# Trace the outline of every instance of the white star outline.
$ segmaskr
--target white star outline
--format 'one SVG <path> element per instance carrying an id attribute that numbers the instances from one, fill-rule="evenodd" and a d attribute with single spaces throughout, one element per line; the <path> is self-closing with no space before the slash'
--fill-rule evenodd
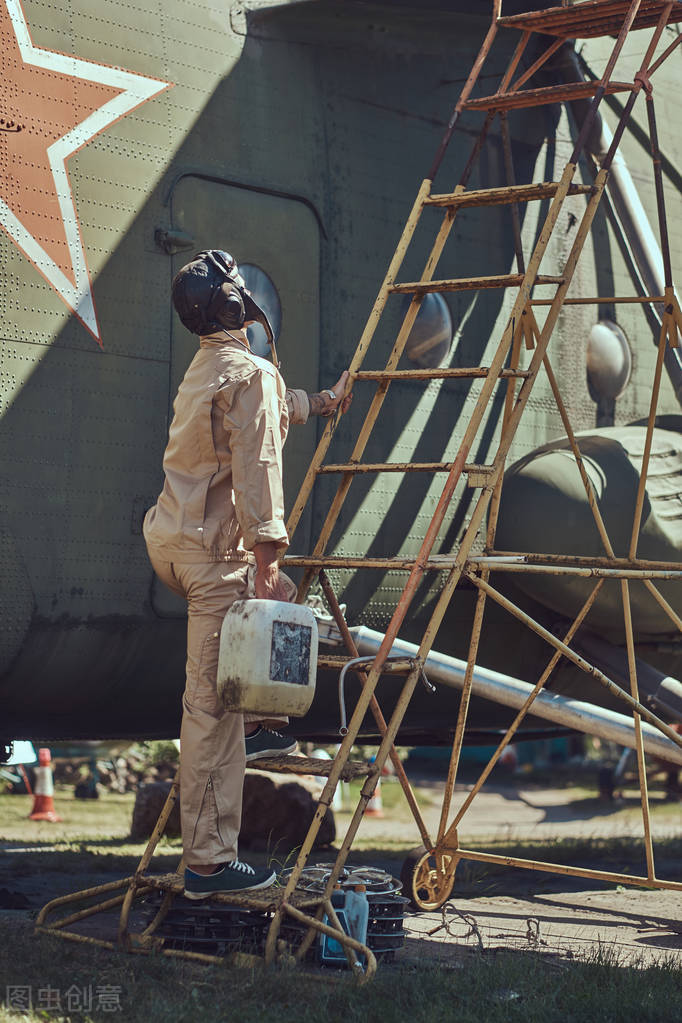
<path id="1" fill-rule="evenodd" d="M 108 101 L 47 148 L 47 156 L 54 180 L 75 281 L 74 285 L 0 197 L 0 225 L 59 295 L 98 343 L 102 345 L 85 253 L 71 187 L 66 168 L 66 160 L 110 125 L 162 91 L 170 87 L 170 83 L 117 68 L 34 46 L 20 0 L 5 0 L 23 63 L 120 89 L 120 93 Z"/>

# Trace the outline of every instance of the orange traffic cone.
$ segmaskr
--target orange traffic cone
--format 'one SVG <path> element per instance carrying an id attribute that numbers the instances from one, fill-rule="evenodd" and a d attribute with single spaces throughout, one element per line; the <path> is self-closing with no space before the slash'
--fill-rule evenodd
<path id="1" fill-rule="evenodd" d="M 378 777 L 375 790 L 366 807 L 364 815 L 368 817 L 383 818 L 384 816 L 381 792 L 381 781 Z"/>
<path id="2" fill-rule="evenodd" d="M 53 799 L 54 789 L 51 762 L 51 754 L 49 748 L 41 748 L 38 755 L 39 765 L 35 769 L 34 804 L 29 819 L 34 820 L 44 820 L 56 823 L 62 819 L 55 812 Z"/>

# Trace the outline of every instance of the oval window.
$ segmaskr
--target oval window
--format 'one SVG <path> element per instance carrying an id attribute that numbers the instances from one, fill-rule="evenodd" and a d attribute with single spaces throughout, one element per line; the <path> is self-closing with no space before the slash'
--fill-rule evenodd
<path id="1" fill-rule="evenodd" d="M 453 334 L 452 317 L 448 306 L 441 293 L 427 293 L 424 297 L 420 309 L 406 343 L 405 352 L 409 359 L 421 368 L 435 368 L 441 364 L 450 350 Z M 411 299 L 407 299 L 403 308 L 404 314 Z"/>
<path id="2" fill-rule="evenodd" d="M 239 263 L 239 270 L 247 288 L 254 300 L 265 312 L 271 324 L 275 337 L 276 342 L 279 337 L 281 326 L 281 303 L 276 287 L 266 272 L 256 265 L 247 263 Z M 247 334 L 251 348 L 254 354 L 263 357 L 269 357 L 270 349 L 265 331 L 261 324 L 255 323 L 247 326 Z"/>
<path id="3" fill-rule="evenodd" d="M 586 356 L 588 384 L 593 400 L 608 399 L 614 400 L 622 394 L 630 379 L 632 368 L 632 354 L 626 334 L 618 324 L 608 320 L 602 320 L 592 327 L 588 339 Z"/>

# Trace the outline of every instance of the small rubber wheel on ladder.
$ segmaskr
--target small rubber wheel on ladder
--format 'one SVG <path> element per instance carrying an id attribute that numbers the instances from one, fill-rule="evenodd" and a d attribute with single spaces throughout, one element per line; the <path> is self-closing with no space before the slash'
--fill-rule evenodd
<path id="1" fill-rule="evenodd" d="M 421 845 L 411 850 L 404 861 L 400 876 L 403 886 L 403 894 L 408 898 L 415 909 L 425 911 L 433 911 L 439 908 L 451 897 L 454 881 L 456 863 L 453 863 L 453 855 L 449 853 L 438 853 L 439 865 L 435 855 L 426 851 L 425 847 Z"/>

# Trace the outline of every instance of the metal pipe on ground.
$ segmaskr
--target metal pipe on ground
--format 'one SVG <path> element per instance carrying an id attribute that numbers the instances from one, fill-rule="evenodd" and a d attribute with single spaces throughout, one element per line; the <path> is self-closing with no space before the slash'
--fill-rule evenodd
<path id="1" fill-rule="evenodd" d="M 636 744 L 632 717 L 605 709 L 592 704 L 540 690 L 530 710 L 535 716 L 583 733 L 597 736 L 634 749 Z M 516 710 L 521 708 L 533 688 L 529 683 L 477 665 L 474 672 L 472 694 Z M 423 666 L 429 681 L 462 690 L 466 671 L 466 662 L 432 650 Z M 645 752 L 670 763 L 682 766 L 682 750 L 651 725 L 641 722 Z M 384 638 L 383 634 L 364 627 L 353 627 L 350 631 L 360 655 L 376 655 Z M 389 656 L 415 657 L 418 652 L 418 646 L 401 640 L 395 640 Z"/>

